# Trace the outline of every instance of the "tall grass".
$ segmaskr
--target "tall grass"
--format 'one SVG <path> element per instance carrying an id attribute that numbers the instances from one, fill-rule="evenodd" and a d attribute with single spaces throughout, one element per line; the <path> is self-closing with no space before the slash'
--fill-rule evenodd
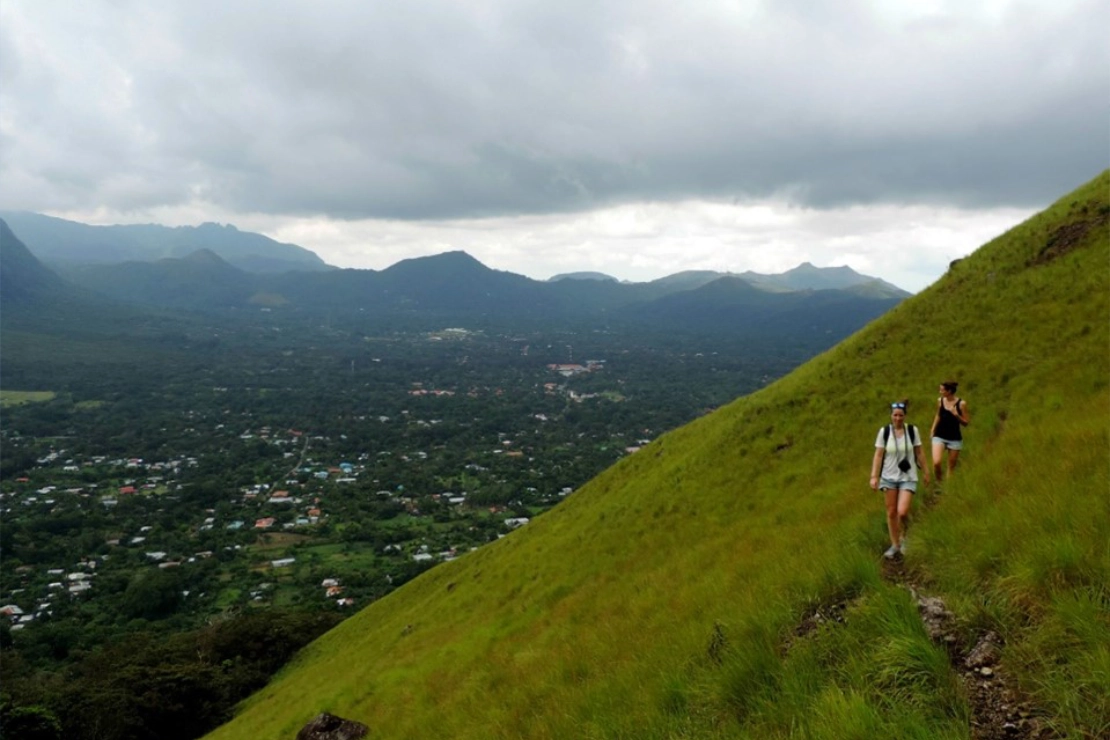
<path id="1" fill-rule="evenodd" d="M 497 543 L 431 570 L 317 640 L 213 738 L 287 738 L 324 709 L 367 723 L 375 737 L 406 738 L 967 738 L 970 709 L 943 651 L 929 643 L 908 592 L 881 580 L 878 555 L 886 544 L 881 499 L 866 486 L 872 441 L 892 398 L 911 397 L 910 421 L 928 430 L 939 380 L 957 376 L 974 416 L 961 466 L 928 511 L 917 501 L 906 568 L 952 605 L 966 640 L 988 627 L 1004 638 L 1003 667 L 1039 702 L 1062 735 L 1093 736 L 1107 728 L 1109 538 L 1110 424 L 1110 174 L 1105 174 L 953 267 L 940 281 L 846 341 L 770 386 L 662 438 L 611 468 L 550 512 Z M 844 619 L 796 635 L 808 612 L 842 603 Z M 1056 243 L 1064 226 L 1071 250 L 1044 261 L 1041 250 Z"/>

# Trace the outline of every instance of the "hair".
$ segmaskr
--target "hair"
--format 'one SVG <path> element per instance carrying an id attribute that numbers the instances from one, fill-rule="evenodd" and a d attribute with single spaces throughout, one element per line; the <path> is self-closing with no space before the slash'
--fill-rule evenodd
<path id="1" fill-rule="evenodd" d="M 953 380 L 948 380 L 941 383 L 947 390 L 953 393 L 957 391 L 958 386 L 958 382 Z"/>

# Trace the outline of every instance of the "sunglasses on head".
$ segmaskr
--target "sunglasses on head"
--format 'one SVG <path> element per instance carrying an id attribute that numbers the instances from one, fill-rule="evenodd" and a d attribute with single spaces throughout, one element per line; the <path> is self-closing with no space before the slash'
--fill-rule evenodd
<path id="1" fill-rule="evenodd" d="M 901 402 L 896 402 L 891 404 L 891 409 L 899 409 L 906 410 L 906 404 Z"/>

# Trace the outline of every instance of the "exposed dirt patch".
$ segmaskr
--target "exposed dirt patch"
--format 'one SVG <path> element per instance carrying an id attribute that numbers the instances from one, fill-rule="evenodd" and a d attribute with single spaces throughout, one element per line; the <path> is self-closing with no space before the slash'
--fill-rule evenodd
<path id="1" fill-rule="evenodd" d="M 1069 223 L 1059 227 L 1050 235 L 1044 247 L 1027 264 L 1031 267 L 1046 264 L 1069 253 L 1082 243 L 1090 229 L 1106 224 L 1107 216 L 1103 214 L 1094 218 Z"/>
<path id="2" fill-rule="evenodd" d="M 954 669 L 958 671 L 968 695 L 971 712 L 971 739 L 976 740 L 1053 740 L 1059 736 L 1044 723 L 1044 714 L 1038 711 L 1029 699 L 1020 693 L 1006 675 L 1000 663 L 1003 640 L 993 630 L 977 635 L 973 647 L 968 651 L 955 616 L 940 597 L 924 595 L 902 567 L 902 559 L 897 559 L 883 563 L 883 577 L 906 588 L 914 599 L 928 635 L 933 642 L 944 647 Z"/>
<path id="3" fill-rule="evenodd" d="M 793 631 L 784 641 L 782 647 L 782 653 L 786 654 L 800 641 L 804 639 L 823 625 L 830 624 L 845 624 L 845 614 L 852 601 L 847 599 L 842 599 L 829 603 L 820 603 L 811 608 L 801 619 Z"/>
<path id="4" fill-rule="evenodd" d="M 715 621 L 714 626 L 707 649 L 707 656 L 714 664 L 719 665 L 722 663 L 723 655 L 729 646 L 729 641 L 724 633 L 722 624 Z"/>
<path id="5" fill-rule="evenodd" d="M 828 623 L 843 624 L 845 620 L 845 612 L 850 604 L 846 599 L 829 604 L 818 604 L 805 615 L 794 630 L 794 639 L 803 638 L 823 625 Z"/>

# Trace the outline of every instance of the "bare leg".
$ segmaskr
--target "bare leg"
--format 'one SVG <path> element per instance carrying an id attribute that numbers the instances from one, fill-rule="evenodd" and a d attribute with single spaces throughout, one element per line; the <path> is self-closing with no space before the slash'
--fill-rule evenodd
<path id="1" fill-rule="evenodd" d="M 898 543 L 900 544 L 905 535 L 908 524 L 908 517 L 914 493 L 906 489 L 899 491 L 897 509 L 899 533 Z"/>
<path id="2" fill-rule="evenodd" d="M 932 455 L 934 478 L 935 482 L 939 484 L 942 479 L 942 464 L 944 453 L 944 444 L 934 442 L 932 445 Z M 951 462 L 948 466 L 951 467 Z"/>
<path id="3" fill-rule="evenodd" d="M 958 450 L 948 450 L 947 469 L 948 476 L 950 476 L 956 467 L 960 451 Z"/>
<path id="4" fill-rule="evenodd" d="M 899 507 L 899 491 L 896 489 L 884 489 L 887 523 L 889 536 L 892 546 L 897 546 L 900 540 L 901 536 L 900 520 L 898 511 Z"/>

